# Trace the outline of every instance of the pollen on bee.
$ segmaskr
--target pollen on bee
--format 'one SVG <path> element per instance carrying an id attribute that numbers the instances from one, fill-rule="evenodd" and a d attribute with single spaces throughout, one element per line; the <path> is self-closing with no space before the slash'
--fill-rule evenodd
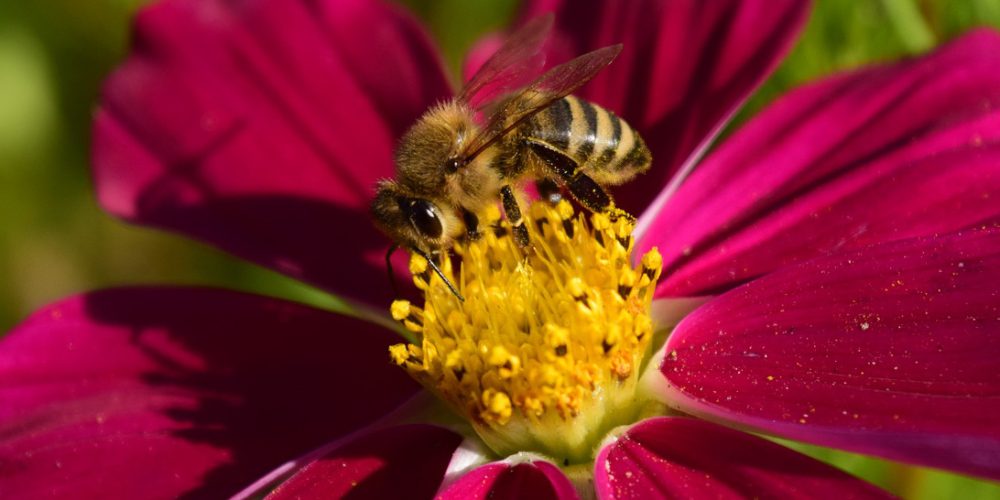
<path id="1" fill-rule="evenodd" d="M 401 344 L 390 347 L 390 359 L 470 421 L 485 442 L 499 453 L 532 450 L 570 458 L 590 452 L 593 435 L 630 421 L 639 368 L 649 354 L 653 327 L 648 310 L 663 259 L 654 248 L 633 264 L 632 218 L 577 214 L 569 202 L 535 202 L 525 220 L 529 227 L 530 249 L 526 252 L 502 231 L 485 232 L 481 238 L 454 245 L 455 258 L 440 262 L 441 270 L 466 299 L 460 302 L 436 274 L 427 272 L 428 262 L 415 254 L 409 264 L 416 285 L 425 293 L 423 308 L 402 300 L 393 303 L 390 312 L 405 328 L 418 334 L 420 345 Z M 490 223 L 511 231 L 507 222 L 493 219 Z"/>

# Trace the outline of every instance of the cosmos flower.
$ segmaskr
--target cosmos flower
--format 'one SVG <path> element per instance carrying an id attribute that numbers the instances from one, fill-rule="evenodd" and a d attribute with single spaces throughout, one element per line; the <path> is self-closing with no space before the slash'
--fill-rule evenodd
<path id="1" fill-rule="evenodd" d="M 475 497 L 535 494 L 567 498 L 593 487 L 600 498 L 644 498 L 653 493 L 689 496 L 882 495 L 871 485 L 743 430 L 747 430 L 1000 480 L 1000 344 L 992 339 L 1000 332 L 1000 111 L 1000 35 L 986 30 L 972 32 L 923 57 L 837 75 L 788 93 L 705 156 L 714 135 L 788 50 L 807 15 L 808 3 L 794 0 L 571 2 L 537 0 L 524 5 L 522 20 L 555 10 L 554 62 L 620 41 L 626 49 L 578 94 L 617 112 L 642 133 L 655 157 L 652 172 L 615 192 L 620 205 L 641 216 L 630 237 L 597 220 L 575 226 L 576 256 L 618 244 L 631 254 L 613 276 L 634 275 L 621 296 L 652 299 L 652 306 L 594 324 L 567 318 L 605 343 L 623 331 L 647 345 L 638 363 L 600 365 L 635 378 L 630 390 L 653 397 L 628 424 L 585 438 L 594 456 L 561 462 L 551 453 L 517 453 L 503 444 L 523 436 L 509 433 L 478 447 L 473 444 L 532 403 L 508 413 L 498 396 L 493 428 L 436 413 L 411 377 L 389 360 L 389 348 L 406 351 L 392 360 L 407 366 L 409 348 L 387 324 L 233 291 L 185 287 L 119 288 L 71 297 L 34 313 L 0 343 L 0 490 L 13 497 L 216 497 L 277 486 L 275 498 L 347 494 Z M 131 54 L 106 84 L 95 119 L 94 172 L 100 203 L 128 221 L 179 231 L 352 300 L 358 312 L 387 311 L 391 299 L 381 258 L 387 244 L 364 214 L 376 179 L 391 176 L 395 141 L 426 108 L 452 92 L 434 47 L 414 18 L 394 6 L 371 0 L 162 0 L 138 14 Z M 568 281 L 558 298 L 588 310 L 609 294 Z M 584 335 L 548 328 L 554 353 L 569 352 Z M 412 331 L 429 329 L 427 311 L 392 310 Z M 561 238 L 562 225 L 535 223 L 534 238 Z M 425 279 L 427 306 L 445 304 Z M 540 436 L 565 443 L 557 423 Z M 491 47 L 487 39 L 470 56 L 473 66 Z M 497 371 L 520 367 L 500 352 Z M 456 308 L 460 326 L 481 319 Z M 501 271 L 510 260 L 484 254 Z"/>

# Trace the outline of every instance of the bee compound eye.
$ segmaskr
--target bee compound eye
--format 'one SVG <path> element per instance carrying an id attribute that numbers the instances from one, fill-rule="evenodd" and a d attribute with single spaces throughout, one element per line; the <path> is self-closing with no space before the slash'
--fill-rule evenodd
<path id="1" fill-rule="evenodd" d="M 409 219 L 416 229 L 425 237 L 436 239 L 442 236 L 443 230 L 441 221 L 433 204 L 425 200 L 414 200 L 409 206 Z"/>

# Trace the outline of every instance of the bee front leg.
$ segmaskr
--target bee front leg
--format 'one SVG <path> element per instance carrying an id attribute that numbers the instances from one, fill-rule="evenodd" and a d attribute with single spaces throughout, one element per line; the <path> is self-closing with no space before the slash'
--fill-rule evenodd
<path id="1" fill-rule="evenodd" d="M 503 207 L 507 218 L 511 225 L 515 242 L 522 249 L 526 249 L 529 245 L 529 235 L 517 201 L 512 189 L 509 185 L 505 185 L 500 190 Z"/>
<path id="2" fill-rule="evenodd" d="M 461 212 L 466 229 L 466 234 L 470 241 L 478 240 L 483 235 L 479 230 L 479 219 L 474 213 L 464 208 L 461 208 Z"/>

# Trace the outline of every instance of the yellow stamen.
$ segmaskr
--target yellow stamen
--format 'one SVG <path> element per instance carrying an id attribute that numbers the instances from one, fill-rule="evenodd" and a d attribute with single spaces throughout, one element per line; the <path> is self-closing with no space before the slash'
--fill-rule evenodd
<path id="1" fill-rule="evenodd" d="M 532 205 L 525 220 L 529 230 L 531 248 L 522 251 L 511 238 L 508 222 L 492 220 L 505 231 L 487 231 L 479 240 L 458 244 L 452 249 L 462 262 L 456 271 L 448 258 L 438 266 L 466 299 L 460 302 L 434 273 L 427 273 L 428 261 L 416 254 L 409 265 L 416 284 L 426 295 L 423 309 L 405 301 L 396 301 L 391 308 L 393 318 L 418 335 L 420 345 L 401 344 L 390 347 L 391 359 L 470 421 L 483 440 L 497 452 L 537 451 L 573 462 L 587 460 L 596 442 L 611 428 L 632 422 L 642 405 L 634 396 L 640 366 L 649 355 L 653 326 L 648 309 L 663 260 L 655 248 L 642 257 L 640 264 L 632 268 L 632 218 L 602 214 L 576 215 L 568 201 L 554 206 L 540 202 Z"/>

